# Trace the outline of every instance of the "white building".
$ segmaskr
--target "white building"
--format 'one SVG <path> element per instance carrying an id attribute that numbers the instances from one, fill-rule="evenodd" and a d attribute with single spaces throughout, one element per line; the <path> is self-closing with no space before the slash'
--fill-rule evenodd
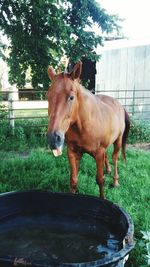
<path id="1" fill-rule="evenodd" d="M 101 58 L 97 64 L 96 87 L 96 93 L 107 94 L 119 99 L 122 104 L 126 106 L 127 110 L 131 112 L 134 116 L 135 112 L 137 116 L 144 116 L 146 119 L 148 112 L 150 117 L 150 39 L 148 40 L 137 41 L 124 40 L 108 41 L 103 48 L 100 47 L 97 52 L 102 55 Z"/>

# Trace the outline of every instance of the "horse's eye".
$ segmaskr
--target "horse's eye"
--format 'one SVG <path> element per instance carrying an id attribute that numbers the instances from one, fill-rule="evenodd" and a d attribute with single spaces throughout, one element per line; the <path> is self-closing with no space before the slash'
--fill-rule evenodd
<path id="1" fill-rule="evenodd" d="M 68 99 L 68 101 L 73 101 L 74 100 L 74 96 L 69 96 Z"/>

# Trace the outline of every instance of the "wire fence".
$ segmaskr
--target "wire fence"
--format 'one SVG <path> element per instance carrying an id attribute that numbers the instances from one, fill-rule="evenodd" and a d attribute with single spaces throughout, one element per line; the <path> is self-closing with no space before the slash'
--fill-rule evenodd
<path id="1" fill-rule="evenodd" d="M 150 121 L 150 89 L 145 89 L 140 90 L 138 89 L 129 90 L 111 90 L 97 91 L 96 94 L 102 94 L 109 95 L 119 100 L 120 103 L 122 104 L 133 119 L 137 120 L 141 120 Z"/>
<path id="2" fill-rule="evenodd" d="M 17 120 L 32 120 L 32 127 L 34 127 L 34 122 L 41 119 L 41 125 L 39 122 L 38 126 L 47 126 L 48 115 L 47 111 L 48 107 L 48 103 L 46 97 L 46 91 L 36 91 L 25 90 L 21 92 L 17 90 L 13 91 L 7 91 L 0 91 L 0 121 L 3 117 L 3 112 L 6 112 L 7 115 L 4 117 L 9 121 L 10 126 L 14 128 Z M 141 120 L 150 121 L 150 90 L 106 90 L 104 91 L 97 91 L 96 94 L 102 94 L 109 95 L 119 100 L 122 105 L 123 105 L 130 115 L 136 120 Z M 37 128 L 37 123 L 36 126 Z"/>

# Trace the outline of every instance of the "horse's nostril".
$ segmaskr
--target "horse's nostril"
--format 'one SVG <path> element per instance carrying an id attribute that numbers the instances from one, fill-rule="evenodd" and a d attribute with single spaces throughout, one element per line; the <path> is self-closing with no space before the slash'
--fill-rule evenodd
<path id="1" fill-rule="evenodd" d="M 56 135 L 56 142 L 59 142 L 57 143 L 61 142 L 61 138 L 60 135 Z"/>
<path id="2" fill-rule="evenodd" d="M 64 141 L 64 137 L 63 133 L 59 132 L 49 132 L 47 135 L 47 139 L 51 149 L 54 149 L 63 145 Z"/>

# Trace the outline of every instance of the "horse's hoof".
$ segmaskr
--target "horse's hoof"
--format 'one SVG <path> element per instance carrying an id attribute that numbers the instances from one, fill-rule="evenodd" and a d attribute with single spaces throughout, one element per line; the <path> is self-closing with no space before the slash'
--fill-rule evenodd
<path id="1" fill-rule="evenodd" d="M 113 184 L 114 187 L 119 187 L 120 186 L 118 181 L 115 181 Z"/>
<path id="2" fill-rule="evenodd" d="M 77 188 L 73 188 L 69 191 L 73 194 L 76 194 L 78 190 Z"/>
<path id="3" fill-rule="evenodd" d="M 100 195 L 99 197 L 102 199 L 106 199 L 104 195 L 102 196 Z"/>
<path id="4" fill-rule="evenodd" d="M 106 172 L 107 174 L 111 174 L 111 169 L 107 169 Z"/>

